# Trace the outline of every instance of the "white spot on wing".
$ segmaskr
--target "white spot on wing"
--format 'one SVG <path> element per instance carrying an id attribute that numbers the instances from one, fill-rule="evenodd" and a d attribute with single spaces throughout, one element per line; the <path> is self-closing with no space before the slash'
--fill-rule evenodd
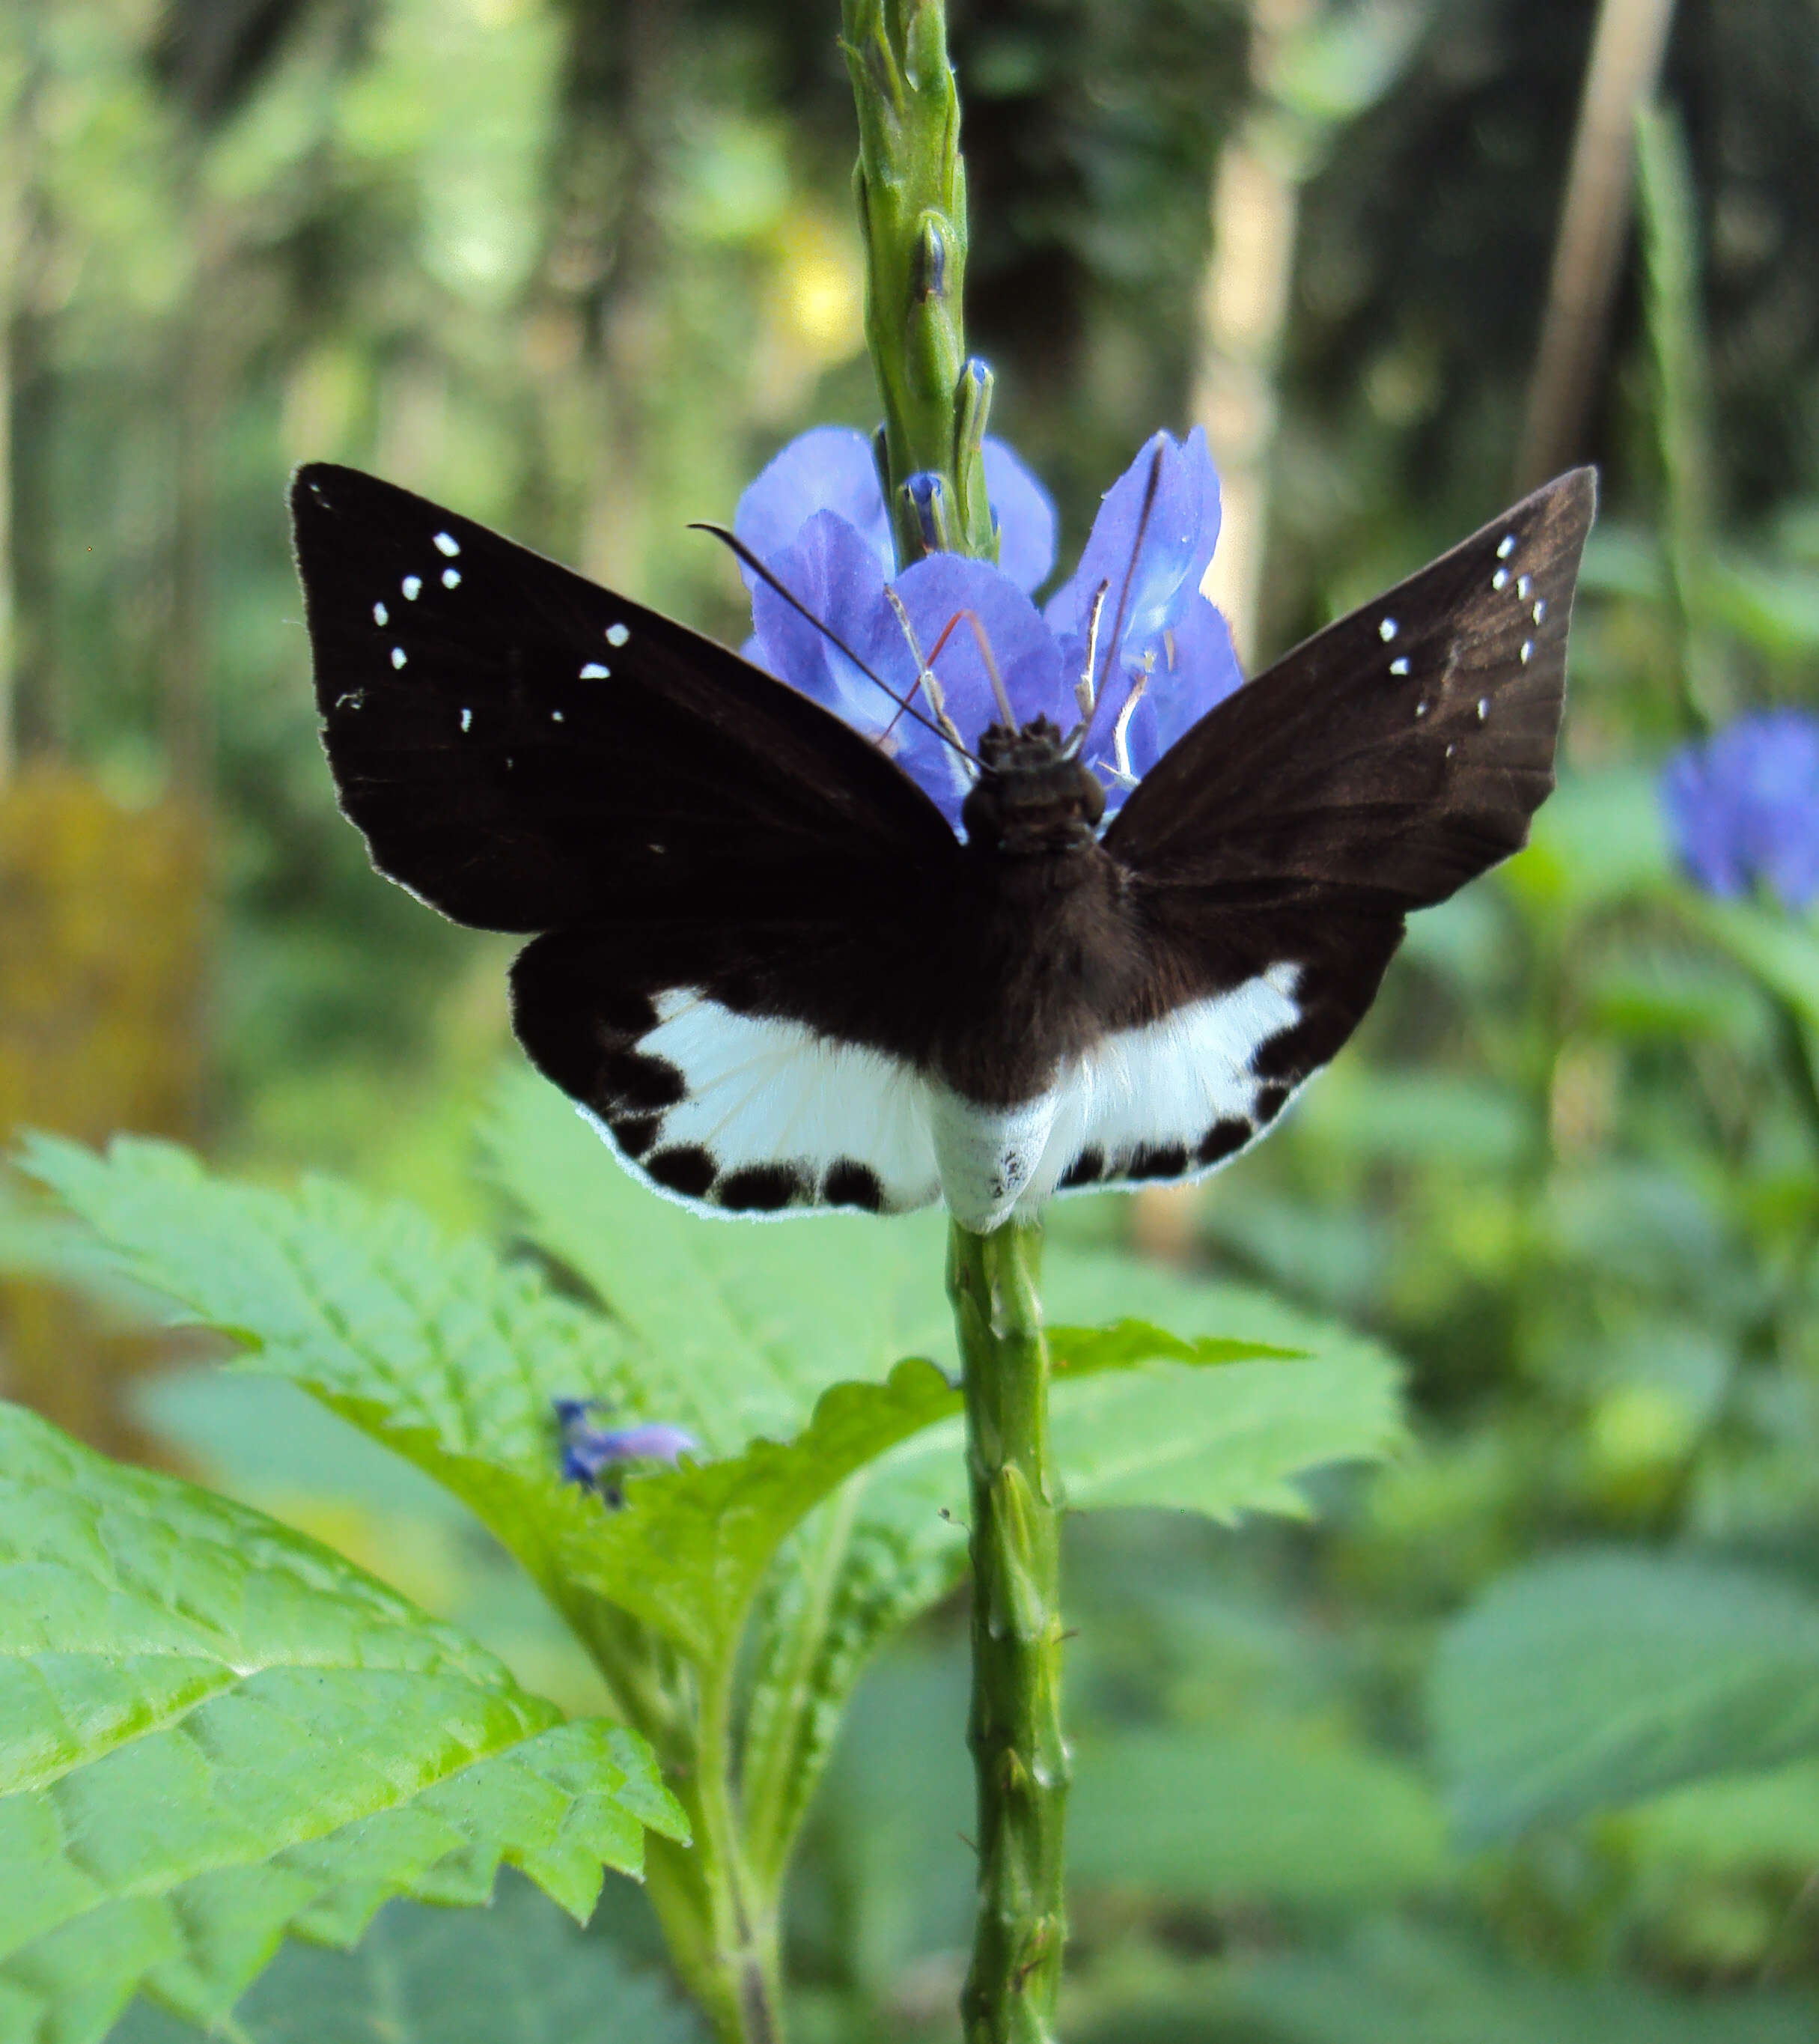
<path id="1" fill-rule="evenodd" d="M 1517 593 L 1520 600 L 1528 601 L 1532 586 L 1531 578 L 1525 574 L 1518 576 L 1517 579 Z"/>
<path id="2" fill-rule="evenodd" d="M 1380 638 L 1387 644 L 1396 636 L 1399 628 L 1399 623 L 1395 618 L 1385 616 L 1380 621 L 1378 628 Z"/>
<path id="3" fill-rule="evenodd" d="M 450 567 L 443 571 L 441 579 L 444 588 L 452 590 L 459 586 L 462 578 L 459 571 Z"/>
<path id="4" fill-rule="evenodd" d="M 1529 663 L 1533 655 L 1533 647 L 1532 640 L 1525 640 L 1522 644 L 1519 651 L 1519 657 L 1522 663 L 1525 665 Z"/>
<path id="5" fill-rule="evenodd" d="M 419 596 L 422 586 L 421 578 L 414 574 L 404 577 L 401 584 L 402 591 L 407 599 L 414 601 Z"/>
<path id="6" fill-rule="evenodd" d="M 1390 663 L 1390 673 L 1399 676 L 1406 676 L 1410 671 L 1410 662 L 1406 657 L 1399 657 Z"/>
<path id="7" fill-rule="evenodd" d="M 1514 552 L 1518 540 L 1514 534 L 1507 534 L 1502 539 L 1496 551 L 1499 559 L 1506 559 Z"/>
<path id="8" fill-rule="evenodd" d="M 564 712 L 559 709 L 555 709 L 551 711 L 551 714 L 552 721 L 558 724 L 565 721 Z"/>
<path id="9" fill-rule="evenodd" d="M 1545 599 L 1537 598 L 1533 606 L 1531 613 L 1533 622 L 1538 626 L 1542 621 L 1546 610 Z"/>
<path id="10" fill-rule="evenodd" d="M 604 679 L 610 677 L 610 669 L 604 665 L 596 663 L 589 663 L 582 666 L 579 671 L 579 678 L 584 679 Z"/>
<path id="11" fill-rule="evenodd" d="M 405 666 L 407 657 L 403 647 L 395 646 L 391 649 L 390 658 L 394 670 L 401 670 Z"/>
<path id="12" fill-rule="evenodd" d="M 433 545 L 446 557 L 453 558 L 458 555 L 460 550 L 458 542 L 446 532 L 439 532 L 433 536 Z"/>
<path id="13" fill-rule="evenodd" d="M 628 640 L 630 636 L 629 628 L 621 622 L 615 622 L 607 628 L 604 635 L 609 644 L 616 647 L 623 647 Z"/>
<path id="14" fill-rule="evenodd" d="M 389 623 L 389 614 L 386 606 L 382 602 L 375 602 L 373 607 L 373 616 L 375 624 L 382 628 Z"/>
<path id="15" fill-rule="evenodd" d="M 460 728 L 465 733 L 470 730 L 473 720 L 473 713 L 470 707 L 463 707 L 460 713 Z"/>
<path id="16" fill-rule="evenodd" d="M 1500 567 L 1492 574 L 1491 585 L 1494 590 L 1501 590 L 1506 586 L 1509 580 L 1508 570 Z"/>
<path id="17" fill-rule="evenodd" d="M 1487 720 L 1489 705 L 1487 697 L 1480 697 L 1477 702 L 1476 711 L 1478 720 L 1482 723 Z"/>

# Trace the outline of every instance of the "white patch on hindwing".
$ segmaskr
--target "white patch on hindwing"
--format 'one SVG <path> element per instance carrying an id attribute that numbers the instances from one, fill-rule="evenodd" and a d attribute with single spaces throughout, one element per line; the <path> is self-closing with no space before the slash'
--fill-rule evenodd
<path id="1" fill-rule="evenodd" d="M 799 1021 L 739 1014 L 690 989 L 673 989 L 657 996 L 658 1024 L 635 1042 L 635 1054 L 671 1067 L 681 1076 L 684 1097 L 652 1116 L 634 1107 L 604 1116 L 584 1108 L 633 1172 L 656 1189 L 701 1212 L 733 1217 L 768 1219 L 830 1205 L 862 1205 L 893 1212 L 931 1204 L 939 1194 L 928 1125 L 928 1086 L 911 1066 L 878 1051 L 831 1040 Z M 627 1155 L 626 1134 L 638 1131 L 639 1154 Z"/>
<path id="2" fill-rule="evenodd" d="M 1015 1214 L 1030 1218 L 1057 1192 L 1131 1179 L 1184 1179 L 1205 1175 L 1256 1137 L 1284 1104 L 1288 1091 L 1256 1075 L 1257 1051 L 1299 1019 L 1297 966 L 1282 963 L 1225 993 L 1186 1005 L 1152 1024 L 1114 1033 L 1063 1069 L 1042 1095 L 1006 1108 L 973 1101 L 881 1051 L 832 1041 L 799 1021 L 741 1015 L 689 989 L 670 989 L 656 997 L 657 1023 L 629 1047 L 680 1075 L 683 1097 L 655 1111 L 628 1100 L 621 1107 L 583 1110 L 637 1177 L 698 1212 L 764 1220 L 829 1206 L 857 1205 L 899 1212 L 942 1198 L 964 1226 L 983 1232 Z"/>
<path id="3" fill-rule="evenodd" d="M 1224 993 L 1185 1005 L 1153 1023 L 1107 1035 L 1063 1075 L 1050 1139 L 1023 1198 L 1031 1208 L 1059 1192 L 1134 1179 L 1170 1181 L 1203 1177 L 1226 1162 L 1268 1126 L 1290 1097 L 1288 1089 L 1264 1082 L 1255 1070 L 1263 1046 L 1299 1021 L 1299 966 L 1284 962 Z"/>

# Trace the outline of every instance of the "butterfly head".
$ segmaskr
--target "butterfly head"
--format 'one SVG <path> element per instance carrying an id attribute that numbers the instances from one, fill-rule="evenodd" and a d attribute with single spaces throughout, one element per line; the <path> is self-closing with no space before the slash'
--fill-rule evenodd
<path id="1" fill-rule="evenodd" d="M 1098 825 L 1105 811 L 1105 791 L 1096 777 L 1069 748 L 1058 727 L 1044 717 L 1015 729 L 998 724 L 988 728 L 977 744 L 980 774 L 961 808 L 969 844 L 1002 855 L 1020 858 L 1078 851 L 1096 842 Z"/>

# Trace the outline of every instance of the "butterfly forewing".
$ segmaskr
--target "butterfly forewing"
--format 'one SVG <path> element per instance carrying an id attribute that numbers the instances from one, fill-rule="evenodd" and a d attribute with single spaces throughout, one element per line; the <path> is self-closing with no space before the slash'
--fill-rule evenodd
<path id="1" fill-rule="evenodd" d="M 459 921 L 491 928 L 534 932 L 587 920 L 664 921 L 750 915 L 785 898 L 796 912 L 845 911 L 878 872 L 956 856 L 955 842 L 932 803 L 880 752 L 815 705 L 712 643 L 425 500 L 351 470 L 316 464 L 298 471 L 291 501 L 327 749 L 347 813 L 366 835 L 378 867 Z"/>
<path id="2" fill-rule="evenodd" d="M 1355 890 L 1396 912 L 1436 902 L 1525 841 L 1528 819 L 1553 786 L 1553 753 L 1563 701 L 1567 632 L 1575 579 L 1595 504 L 1594 472 L 1584 468 L 1551 483 L 1385 595 L 1310 639 L 1216 707 L 1142 781 L 1106 833 L 1107 850 L 1154 882 L 1191 885 L 1210 899 L 1272 905 L 1302 891 Z"/>

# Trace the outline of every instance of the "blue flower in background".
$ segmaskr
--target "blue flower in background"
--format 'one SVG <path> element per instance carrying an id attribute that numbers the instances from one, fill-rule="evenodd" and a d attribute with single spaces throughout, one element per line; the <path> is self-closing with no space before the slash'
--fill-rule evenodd
<path id="1" fill-rule="evenodd" d="M 588 1424 L 588 1416 L 601 1401 L 585 1398 L 558 1398 L 551 1400 L 562 1435 L 562 1479 L 603 1493 L 612 1504 L 620 1501 L 613 1474 L 628 1464 L 643 1462 L 674 1465 L 684 1453 L 698 1452 L 699 1443 L 685 1429 L 664 1422 L 642 1423 L 616 1428 L 598 1427 Z"/>
<path id="2" fill-rule="evenodd" d="M 1661 794 L 1680 859 L 1694 880 L 1707 892 L 1729 899 L 1745 894 L 1758 882 L 1765 882 L 1788 909 L 1804 909 L 1819 894 L 1819 717 L 1790 709 L 1742 717 L 1706 741 L 1685 747 L 1671 757 L 1664 771 Z"/>
<path id="3" fill-rule="evenodd" d="M 1219 531 L 1219 485 L 1199 428 L 1183 444 L 1157 433 L 1106 495 L 1077 568 L 1038 611 L 1032 597 L 1054 567 L 1055 510 L 1042 486 L 1004 442 L 986 439 L 984 465 L 1000 540 L 999 565 L 937 552 L 896 572 L 890 524 L 869 442 L 852 429 L 820 427 L 788 444 L 743 494 L 735 522 L 737 536 L 791 593 L 891 687 L 926 717 L 945 717 L 968 749 L 1002 716 L 978 639 L 963 613 L 976 617 L 1019 723 L 1045 715 L 1066 732 L 1087 720 L 1082 756 L 1106 786 L 1110 813 L 1172 744 L 1242 681 L 1223 617 L 1199 591 Z M 745 655 L 885 746 L 957 827 L 972 776 L 965 762 L 931 730 L 896 712 L 889 699 L 806 619 L 748 568 L 755 627 Z M 1081 690 L 1096 602 L 1100 605 L 1090 715 Z M 1138 549 L 1144 497 L 1157 450 L 1161 455 L 1155 500 Z"/>

